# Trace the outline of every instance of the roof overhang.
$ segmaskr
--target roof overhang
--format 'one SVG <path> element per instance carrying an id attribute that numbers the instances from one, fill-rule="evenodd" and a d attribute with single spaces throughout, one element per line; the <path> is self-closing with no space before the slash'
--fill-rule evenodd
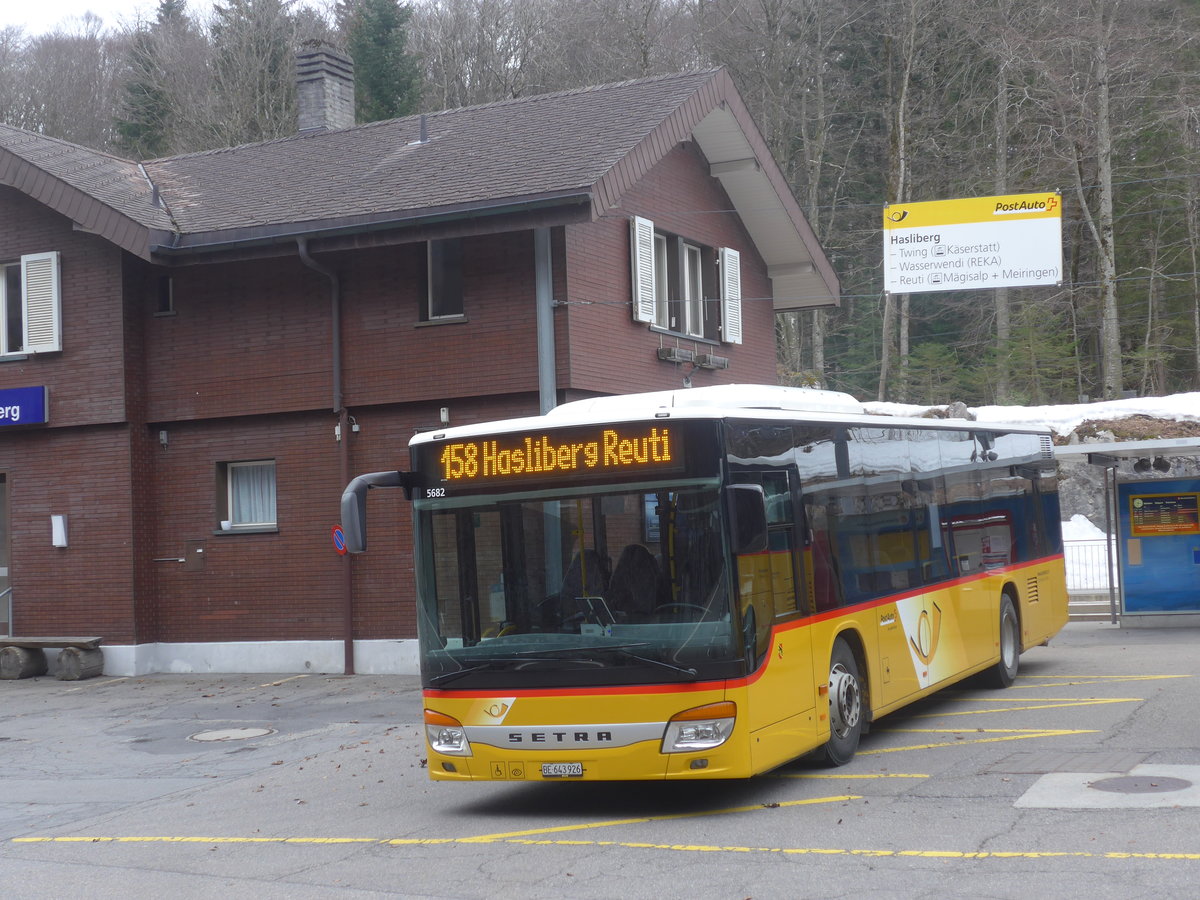
<path id="1" fill-rule="evenodd" d="M 98 236 L 135 255 L 148 258 L 146 247 L 147 228 L 97 198 L 7 149 L 0 148 L 0 185 L 11 187 L 71 221 L 74 230 Z"/>
<path id="2" fill-rule="evenodd" d="M 773 286 L 773 304 L 776 311 L 835 306 L 841 302 L 839 281 L 788 186 L 757 131 L 749 132 L 743 125 L 748 119 L 737 114 L 734 104 L 723 102 L 705 116 L 693 130 L 694 139 L 709 162 L 711 174 L 719 180 L 766 264 Z"/>

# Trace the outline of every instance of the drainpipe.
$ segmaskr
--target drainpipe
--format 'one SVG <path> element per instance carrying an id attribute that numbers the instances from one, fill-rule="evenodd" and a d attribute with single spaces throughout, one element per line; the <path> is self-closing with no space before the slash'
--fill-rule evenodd
<path id="1" fill-rule="evenodd" d="M 544 415 L 557 406 L 556 379 L 556 351 L 553 314 L 554 307 L 550 229 L 545 227 L 534 228 L 535 300 L 535 312 L 537 343 L 537 364 L 540 413 Z M 547 528 L 544 535 L 544 556 L 548 572 L 563 572 L 562 542 Z M 547 508 L 544 512 L 549 516 L 556 516 L 557 512 Z M 549 500 L 544 506 L 551 507 L 556 504 Z"/>
<path id="2" fill-rule="evenodd" d="M 340 282 L 336 272 L 313 259 L 308 250 L 307 237 L 297 237 L 298 255 L 304 265 L 326 277 L 330 283 L 331 315 L 331 375 L 333 412 L 338 418 L 337 431 L 340 483 L 343 487 L 350 481 L 348 413 L 343 403 L 342 371 Z M 353 579 L 349 559 L 343 559 L 342 605 L 344 644 L 344 675 L 355 675 L 353 639 Z"/>
<path id="3" fill-rule="evenodd" d="M 556 351 L 554 335 L 553 306 L 554 308 L 550 230 L 547 226 L 534 229 L 535 273 L 535 291 L 539 398 L 540 412 L 546 414 L 557 405 L 556 384 Z"/>

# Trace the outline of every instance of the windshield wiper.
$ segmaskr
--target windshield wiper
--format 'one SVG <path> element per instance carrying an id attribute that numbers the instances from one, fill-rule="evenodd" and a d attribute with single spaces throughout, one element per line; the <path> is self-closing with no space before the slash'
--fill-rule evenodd
<path id="1" fill-rule="evenodd" d="M 431 686 L 447 683 L 466 675 L 488 669 L 521 668 L 534 664 L 547 662 L 580 663 L 596 665 L 598 661 L 594 659 L 576 659 L 557 657 L 540 657 L 530 655 L 533 651 L 528 651 L 523 654 L 515 654 L 511 657 L 501 657 L 472 661 L 477 663 L 461 669 L 444 672 L 429 678 L 427 683 Z M 597 648 L 582 648 L 584 651 Z M 564 651 L 569 648 L 559 648 Z"/>
<path id="2" fill-rule="evenodd" d="M 553 660 L 565 663 L 596 662 L 588 659 L 573 659 L 556 655 L 564 653 L 576 654 L 602 652 L 616 653 L 626 659 L 666 669 L 695 681 L 700 675 L 695 668 L 681 666 L 631 652 L 631 648 L 646 647 L 647 643 L 640 643 L 548 648 L 514 652 L 512 656 L 480 660 L 474 665 L 461 669 L 441 673 L 428 679 L 430 686 L 449 682 L 469 674 L 491 668 L 503 668 L 514 663 L 538 660 Z"/>
<path id="3" fill-rule="evenodd" d="M 575 646 L 549 647 L 523 651 L 517 651 L 513 653 L 514 657 L 541 656 L 546 654 L 561 653 L 571 653 L 590 652 L 600 650 L 626 650 L 630 648 L 649 646 L 647 642 L 637 642 L 639 643 L 612 644 L 579 647 Z"/>
<path id="4" fill-rule="evenodd" d="M 597 649 L 614 651 L 626 658 L 667 669 L 676 673 L 681 674 L 694 681 L 699 677 L 699 673 L 694 667 L 685 667 L 633 653 L 624 647 L 606 647 Z"/>
<path id="5" fill-rule="evenodd" d="M 663 668 L 682 675 L 694 680 L 699 677 L 698 671 L 690 667 L 683 667 L 678 665 L 631 652 L 631 648 L 647 647 L 649 643 L 643 642 L 638 643 L 599 645 L 579 647 L 546 648 L 537 650 L 523 651 L 513 656 L 528 656 L 567 652 L 576 653 L 601 652 L 614 652 L 628 659 Z"/>
<path id="6" fill-rule="evenodd" d="M 489 659 L 480 661 L 476 664 L 465 668 L 444 672 L 429 678 L 427 683 L 434 685 L 455 680 L 460 677 L 479 671 L 491 668 L 501 668 L 513 661 L 510 659 Z"/>

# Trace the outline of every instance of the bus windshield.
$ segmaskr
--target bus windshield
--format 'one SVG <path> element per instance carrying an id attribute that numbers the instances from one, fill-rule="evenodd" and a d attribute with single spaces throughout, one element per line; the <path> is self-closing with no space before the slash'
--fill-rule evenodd
<path id="1" fill-rule="evenodd" d="M 418 570 L 422 675 L 426 687 L 493 688 L 680 682 L 729 677 L 740 673 L 740 647 L 730 599 L 732 579 L 725 543 L 721 495 L 715 486 L 672 486 L 620 492 L 596 491 L 519 499 L 499 497 L 418 501 Z"/>

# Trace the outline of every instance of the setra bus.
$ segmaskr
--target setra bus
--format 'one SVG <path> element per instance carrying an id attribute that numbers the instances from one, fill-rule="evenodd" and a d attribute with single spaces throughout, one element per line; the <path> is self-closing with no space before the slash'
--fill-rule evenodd
<path id="1" fill-rule="evenodd" d="M 370 486 L 403 486 L 413 503 L 419 646 L 430 776 L 439 780 L 615 780 L 749 777 L 809 753 L 834 766 L 850 761 L 867 727 L 881 716 L 973 674 L 1000 688 L 1013 683 L 1022 650 L 1048 641 L 1068 620 L 1052 436 L 1029 427 L 869 415 L 849 395 L 808 389 L 735 385 L 579 400 L 540 416 L 421 432 L 410 441 L 412 471 L 359 475 L 345 490 L 341 512 L 350 551 L 365 550 L 365 495 Z"/>

